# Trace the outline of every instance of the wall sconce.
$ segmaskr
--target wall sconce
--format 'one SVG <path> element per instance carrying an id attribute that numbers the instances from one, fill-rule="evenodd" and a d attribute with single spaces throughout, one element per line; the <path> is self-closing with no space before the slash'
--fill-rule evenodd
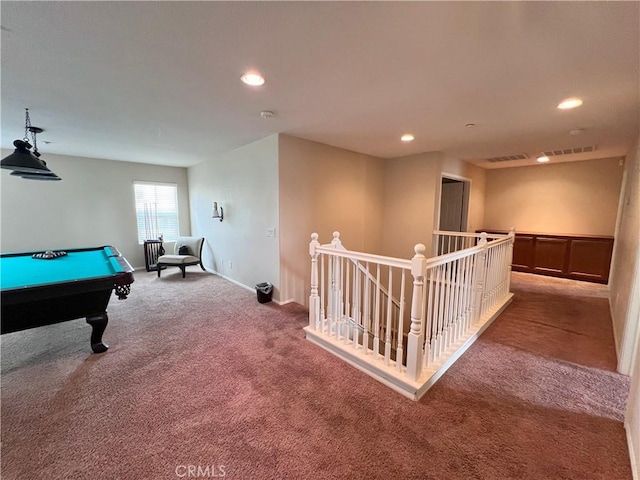
<path id="1" fill-rule="evenodd" d="M 217 202 L 214 202 L 213 209 L 213 213 L 212 218 L 219 218 L 220 220 L 220 222 L 222 222 L 224 217 L 223 214 L 223 209 L 221 206 L 218 210 L 218 206 Z"/>

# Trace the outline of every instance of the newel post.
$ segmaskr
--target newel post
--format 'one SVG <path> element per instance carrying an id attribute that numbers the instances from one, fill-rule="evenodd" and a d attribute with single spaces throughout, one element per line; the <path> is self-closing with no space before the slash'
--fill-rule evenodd
<path id="1" fill-rule="evenodd" d="M 338 231 L 334 231 L 333 234 L 333 238 L 331 242 L 331 244 L 333 247 L 334 248 L 341 248 L 342 246 L 342 244 L 340 238 L 340 234 Z"/>
<path id="2" fill-rule="evenodd" d="M 318 233 L 312 233 L 311 238 L 312 239 L 309 245 L 309 251 L 311 258 L 311 290 L 309 300 L 309 325 L 311 329 L 316 330 L 319 319 L 320 301 L 318 293 L 318 261 L 317 263 L 318 255 L 316 249 L 320 244 L 318 241 Z"/>
<path id="3" fill-rule="evenodd" d="M 515 240 L 515 227 L 510 227 L 509 231 L 509 235 L 511 239 L 508 250 L 508 255 L 506 268 L 507 270 L 506 294 L 510 293 L 510 285 L 512 266 L 513 256 L 513 252 Z"/>
<path id="4" fill-rule="evenodd" d="M 479 321 L 482 313 L 482 305 L 485 285 L 486 267 L 486 259 L 488 247 L 487 246 L 487 233 L 482 231 L 478 245 L 483 248 L 478 254 L 476 258 L 476 265 L 474 279 L 475 290 L 474 294 L 473 317 L 473 323 Z"/>
<path id="5" fill-rule="evenodd" d="M 411 261 L 411 272 L 414 279 L 411 309 L 411 323 L 407 346 L 407 374 L 410 379 L 417 381 L 421 373 L 424 338 L 424 332 L 422 331 L 423 315 L 422 307 L 423 301 L 423 290 L 424 280 L 426 273 L 426 258 L 424 255 L 426 248 L 424 244 L 417 244 L 414 248 L 415 254 Z"/>

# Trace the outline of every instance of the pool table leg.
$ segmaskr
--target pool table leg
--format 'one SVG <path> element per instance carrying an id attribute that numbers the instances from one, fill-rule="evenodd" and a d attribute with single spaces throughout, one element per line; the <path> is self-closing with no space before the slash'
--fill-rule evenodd
<path id="1" fill-rule="evenodd" d="M 106 344 L 102 342 L 102 335 L 106 328 L 108 322 L 108 318 L 106 312 L 98 315 L 87 316 L 86 322 L 92 326 L 91 343 L 91 347 L 94 353 L 103 353 L 109 348 Z"/>

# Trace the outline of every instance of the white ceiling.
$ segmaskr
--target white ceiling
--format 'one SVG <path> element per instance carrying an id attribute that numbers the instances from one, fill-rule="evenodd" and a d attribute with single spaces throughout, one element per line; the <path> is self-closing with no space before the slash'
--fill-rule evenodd
<path id="1" fill-rule="evenodd" d="M 489 163 L 485 158 L 523 153 L 535 158 L 540 151 L 595 145 L 594 154 L 566 155 L 552 161 L 623 156 L 638 133 L 640 98 L 640 2 L 90 2 L 1 2 L 2 148 L 12 148 L 12 140 L 24 137 L 24 108 L 29 107 L 33 125 L 46 129 L 37 139 L 44 158 L 51 153 L 188 167 L 278 132 L 384 158 L 392 158 L 428 151 L 443 151 L 489 168 L 519 165 L 536 161 Z M 247 69 L 260 70 L 268 81 L 262 88 L 248 87 L 238 80 Z M 569 95 L 584 98 L 584 106 L 570 111 L 556 110 L 556 104 Z M 261 110 L 274 110 L 276 117 L 267 121 L 260 117 Z M 417 139 L 407 144 L 398 139 L 408 131 Z M 573 129 L 584 129 L 582 135 L 568 135 Z"/>

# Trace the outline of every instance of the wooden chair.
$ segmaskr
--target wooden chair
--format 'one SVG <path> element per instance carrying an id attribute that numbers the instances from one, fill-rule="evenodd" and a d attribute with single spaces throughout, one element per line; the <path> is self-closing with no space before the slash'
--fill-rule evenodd
<path id="1" fill-rule="evenodd" d="M 178 237 L 175 244 L 174 250 L 174 254 L 170 255 L 162 255 L 157 260 L 157 267 L 158 277 L 160 277 L 162 268 L 173 266 L 180 268 L 182 272 L 182 277 L 185 278 L 186 274 L 186 267 L 192 265 L 199 265 L 205 271 L 201 258 L 204 238 L 198 237 Z M 183 249 L 181 254 L 181 248 Z"/>

